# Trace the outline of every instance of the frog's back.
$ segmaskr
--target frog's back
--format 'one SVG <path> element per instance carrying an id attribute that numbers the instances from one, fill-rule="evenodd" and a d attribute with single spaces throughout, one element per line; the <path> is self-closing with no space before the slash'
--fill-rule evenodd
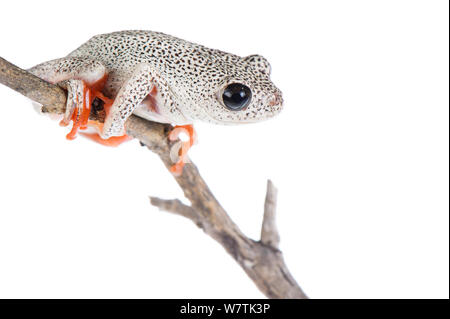
<path id="1" fill-rule="evenodd" d="M 121 31 L 107 34 L 97 35 L 68 55 L 78 57 L 87 57 L 100 62 L 107 68 L 109 76 L 104 91 L 112 96 L 116 94 L 123 83 L 131 74 L 138 64 L 145 63 L 149 65 L 161 75 L 168 83 L 177 85 L 187 78 L 195 79 L 204 78 L 206 84 L 209 77 L 217 75 L 218 71 L 232 68 L 241 61 L 241 57 L 218 50 L 212 49 L 159 32 L 145 31 Z"/>
<path id="2" fill-rule="evenodd" d="M 212 61 L 225 56 L 234 56 L 227 53 L 217 50 L 207 48 L 201 45 L 189 42 L 160 32 L 144 31 L 121 31 L 107 34 L 96 35 L 69 55 L 70 56 L 82 56 L 91 58 L 100 61 L 110 70 L 132 70 L 135 65 L 143 62 L 148 63 L 161 71 L 182 66 L 183 63 L 189 64 L 194 59 L 198 58 Z"/>

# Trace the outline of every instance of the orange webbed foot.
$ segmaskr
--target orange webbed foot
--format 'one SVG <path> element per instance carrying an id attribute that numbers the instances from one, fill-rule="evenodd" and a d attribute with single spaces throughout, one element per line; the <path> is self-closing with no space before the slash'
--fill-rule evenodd
<path id="1" fill-rule="evenodd" d="M 120 136 L 114 136 L 107 139 L 102 139 L 98 133 L 91 133 L 79 132 L 82 136 L 87 138 L 102 145 L 110 147 L 116 147 L 125 142 L 129 141 L 133 139 L 132 137 L 125 134 L 126 135 Z"/>
<path id="2" fill-rule="evenodd" d="M 69 85 L 72 91 L 73 101 L 68 101 L 73 103 L 73 107 L 67 106 L 68 112 L 65 117 L 60 123 L 60 125 L 65 126 L 69 125 L 70 121 L 72 121 L 72 129 L 66 136 L 67 139 L 71 140 L 75 139 L 79 130 L 84 130 L 94 121 L 89 121 L 89 117 L 91 112 L 93 102 L 96 98 L 102 101 L 103 107 L 107 114 L 114 100 L 108 98 L 102 94 L 101 90 L 106 82 L 107 76 L 106 74 L 102 79 L 92 83 L 88 83 L 81 80 L 73 80 Z M 95 123 L 94 127 L 101 128 L 101 123 Z"/>
<path id="3" fill-rule="evenodd" d="M 187 154 L 189 150 L 197 141 L 197 136 L 195 131 L 192 125 L 183 125 L 181 126 L 175 126 L 170 133 L 168 137 L 170 141 L 174 141 L 178 139 L 181 134 L 186 134 L 188 137 L 188 141 L 182 141 L 181 146 L 178 151 L 178 160 L 175 164 L 171 166 L 170 171 L 176 176 L 181 175 L 185 164 L 188 160 L 187 159 Z"/>

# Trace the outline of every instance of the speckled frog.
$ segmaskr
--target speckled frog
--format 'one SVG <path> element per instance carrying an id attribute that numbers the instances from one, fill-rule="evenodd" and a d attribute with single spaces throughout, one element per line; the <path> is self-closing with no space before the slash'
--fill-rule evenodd
<path id="1" fill-rule="evenodd" d="M 148 31 L 124 31 L 95 36 L 66 57 L 39 64 L 28 71 L 51 83 L 64 83 L 68 90 L 67 108 L 62 123 L 67 125 L 72 121 L 72 129 L 66 138 L 73 139 L 79 130 L 85 130 L 89 127 L 96 127 L 96 134 L 86 131 L 85 135 L 105 145 L 116 145 L 127 139 L 124 126 L 128 117 L 133 114 L 152 121 L 172 124 L 176 126 L 169 137 L 174 140 L 182 130 L 188 134 L 189 140 L 183 149 L 180 159 L 173 167 L 172 171 L 179 174 L 182 169 L 184 156 L 194 140 L 193 121 L 198 120 L 219 124 L 235 124 L 255 122 L 271 118 L 280 112 L 283 103 L 281 91 L 270 81 L 271 66 L 266 59 L 258 55 L 242 57 L 212 49 L 161 33 Z M 92 106 L 99 102 L 106 112 L 105 122 L 101 124 L 88 121 Z"/>

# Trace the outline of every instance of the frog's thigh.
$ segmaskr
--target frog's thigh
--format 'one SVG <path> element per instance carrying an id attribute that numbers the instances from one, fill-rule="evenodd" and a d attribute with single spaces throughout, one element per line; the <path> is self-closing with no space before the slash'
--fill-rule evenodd
<path id="1" fill-rule="evenodd" d="M 28 71 L 40 78 L 54 84 L 64 81 L 68 81 L 67 85 L 68 93 L 67 105 L 64 119 L 66 123 L 68 123 L 76 107 L 83 109 L 82 108 L 82 103 L 78 103 L 77 101 L 83 101 L 84 99 L 85 86 L 92 88 L 101 89 L 107 77 L 107 69 L 101 62 L 84 57 L 67 57 L 45 62 L 33 67 Z"/>
<path id="2" fill-rule="evenodd" d="M 148 64 L 142 63 L 137 66 L 132 74 L 124 83 L 120 89 L 109 111 L 104 124 L 101 137 L 105 139 L 114 136 L 120 136 L 125 133 L 124 128 L 125 121 L 133 112 L 136 108 L 152 90 L 159 79 L 156 74 Z"/>
<path id="3" fill-rule="evenodd" d="M 54 84 L 62 81 L 74 79 L 78 80 L 82 80 L 89 85 L 92 85 L 105 77 L 107 73 L 107 69 L 101 62 L 83 57 L 67 57 L 42 63 L 28 70 L 28 71 L 42 79 Z"/>

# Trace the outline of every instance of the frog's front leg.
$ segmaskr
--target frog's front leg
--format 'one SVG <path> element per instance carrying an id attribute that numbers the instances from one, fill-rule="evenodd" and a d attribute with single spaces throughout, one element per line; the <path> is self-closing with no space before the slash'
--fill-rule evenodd
<path id="1" fill-rule="evenodd" d="M 107 115 L 101 133 L 101 138 L 106 139 L 115 136 L 123 136 L 125 133 L 125 128 L 124 126 L 127 119 L 144 100 L 149 95 L 153 94 L 154 91 L 158 90 L 159 78 L 158 74 L 153 69 L 151 66 L 145 63 L 137 65 L 130 77 L 126 80 L 119 90 L 111 107 L 107 111 Z"/>
<path id="2" fill-rule="evenodd" d="M 137 66 L 132 75 L 128 78 L 120 89 L 115 99 L 113 104 L 109 110 L 102 130 L 101 138 L 106 139 L 110 139 L 119 136 L 125 135 L 125 123 L 127 119 L 141 104 L 159 116 L 156 111 L 164 105 L 152 105 L 157 102 L 154 99 L 159 91 L 167 99 L 166 103 L 172 106 L 176 104 L 168 85 L 150 65 L 143 63 Z M 179 151 L 178 160 L 171 168 L 171 172 L 175 175 L 181 174 L 186 160 L 186 155 L 189 149 L 194 143 L 196 139 L 196 135 L 192 125 L 184 125 L 180 126 L 175 126 L 168 138 L 173 141 L 177 139 L 180 133 L 186 133 L 189 139 L 187 142 L 183 142 Z"/>

